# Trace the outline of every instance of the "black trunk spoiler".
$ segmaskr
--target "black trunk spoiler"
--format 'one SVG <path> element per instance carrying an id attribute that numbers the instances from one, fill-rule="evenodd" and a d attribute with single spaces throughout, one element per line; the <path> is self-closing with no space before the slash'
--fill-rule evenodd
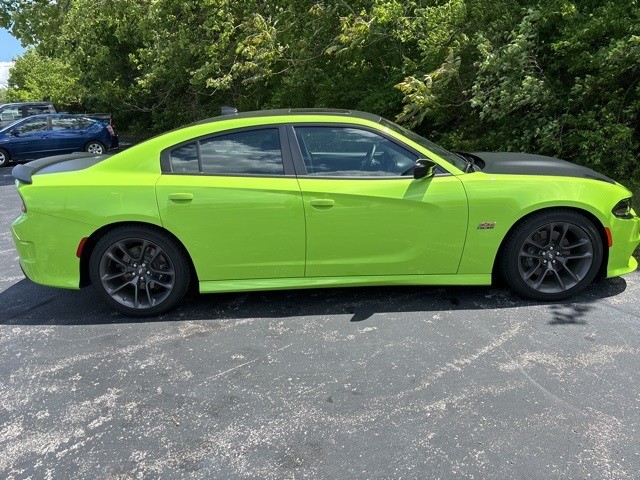
<path id="1" fill-rule="evenodd" d="M 110 154 L 106 154 L 99 155 L 83 152 L 77 152 L 75 153 L 46 157 L 23 164 L 16 165 L 12 170 L 12 175 L 16 180 L 30 185 L 33 181 L 32 177 L 37 173 L 53 173 L 75 171 L 84 169 L 94 165 L 110 157 Z"/>

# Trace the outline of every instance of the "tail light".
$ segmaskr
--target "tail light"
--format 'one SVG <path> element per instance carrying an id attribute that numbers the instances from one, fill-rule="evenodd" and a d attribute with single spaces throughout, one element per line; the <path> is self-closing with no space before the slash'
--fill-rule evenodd
<path id="1" fill-rule="evenodd" d="M 113 116 L 111 116 L 109 120 L 109 125 L 108 123 L 107 129 L 110 135 L 115 137 L 116 136 L 115 129 L 115 122 L 113 118 Z"/>

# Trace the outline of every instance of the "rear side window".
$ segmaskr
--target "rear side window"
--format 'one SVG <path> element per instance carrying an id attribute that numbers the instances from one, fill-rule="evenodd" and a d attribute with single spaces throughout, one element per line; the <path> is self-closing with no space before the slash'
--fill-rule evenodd
<path id="1" fill-rule="evenodd" d="M 198 147 L 197 142 L 193 142 L 172 150 L 171 155 L 171 159 L 172 171 L 178 173 L 200 173 L 198 158 Z"/>
<path id="2" fill-rule="evenodd" d="M 62 117 L 58 118 L 51 118 L 51 124 L 52 130 L 74 130 L 79 128 L 79 123 L 78 119 L 73 118 L 69 117 Z"/>
<path id="3" fill-rule="evenodd" d="M 216 175 L 284 175 L 284 168 L 278 128 L 268 128 L 264 129 L 241 131 L 217 136 L 183 145 L 171 151 L 170 158 L 173 172 L 190 174 L 200 173 Z"/>
<path id="4" fill-rule="evenodd" d="M 27 111 L 27 116 L 35 115 L 40 114 L 54 113 L 53 108 L 47 105 L 29 105 L 26 107 Z"/>
<path id="5" fill-rule="evenodd" d="M 85 129 L 94 126 L 97 122 L 94 120 L 87 118 L 82 117 L 80 118 L 76 118 L 78 128 Z"/>

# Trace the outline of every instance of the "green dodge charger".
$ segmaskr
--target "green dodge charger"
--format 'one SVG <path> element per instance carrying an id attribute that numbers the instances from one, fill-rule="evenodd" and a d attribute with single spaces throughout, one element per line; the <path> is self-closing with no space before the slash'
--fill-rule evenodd
<path id="1" fill-rule="evenodd" d="M 562 300 L 584 289 L 597 277 L 615 277 L 637 269 L 632 253 L 640 241 L 640 221 L 631 206 L 631 191 L 600 173 L 559 159 L 515 153 L 451 152 L 379 116 L 353 111 L 331 110 L 277 110 L 225 115 L 175 130 L 113 155 L 75 154 L 45 158 L 14 167 L 13 174 L 24 208 L 12 227 L 21 266 L 29 280 L 49 286 L 76 289 L 92 284 L 107 303 L 126 314 L 137 316 L 157 315 L 174 307 L 193 284 L 202 292 L 218 292 L 375 285 L 490 285 L 494 273 L 500 273 L 515 292 L 526 298 L 544 301 Z"/>

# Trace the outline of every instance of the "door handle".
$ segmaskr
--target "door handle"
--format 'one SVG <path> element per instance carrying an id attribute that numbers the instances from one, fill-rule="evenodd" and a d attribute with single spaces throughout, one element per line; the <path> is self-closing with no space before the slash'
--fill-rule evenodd
<path id="1" fill-rule="evenodd" d="M 45 139 L 49 139 L 50 137 L 50 135 L 44 135 L 40 138 Z"/>
<path id="2" fill-rule="evenodd" d="M 173 194 L 169 194 L 169 200 L 170 200 L 174 202 L 184 202 L 186 203 L 192 201 L 194 197 L 194 195 L 190 193 L 171 193 Z"/>
<path id="3" fill-rule="evenodd" d="M 310 201 L 310 204 L 315 207 L 318 207 L 323 208 L 321 207 L 328 208 L 332 207 L 335 205 L 335 201 L 331 199 L 314 199 Z"/>

